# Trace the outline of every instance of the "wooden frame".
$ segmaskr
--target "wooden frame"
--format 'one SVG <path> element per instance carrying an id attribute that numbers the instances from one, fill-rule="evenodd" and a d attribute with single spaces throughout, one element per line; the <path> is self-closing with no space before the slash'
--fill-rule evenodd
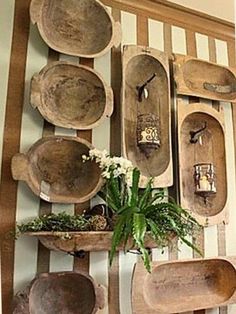
<path id="1" fill-rule="evenodd" d="M 44 118 L 51 123 L 61 127 L 84 130 L 96 127 L 106 118 L 110 117 L 113 111 L 113 90 L 105 82 L 98 72 L 88 67 L 70 62 L 60 61 L 58 62 L 53 62 L 43 68 L 39 73 L 34 75 L 31 81 L 31 91 L 30 100 L 33 107 L 38 109 Z"/>
<path id="2" fill-rule="evenodd" d="M 215 100 L 229 102 L 236 102 L 236 77 L 235 72 L 232 68 L 221 66 L 215 63 L 209 62 L 188 56 L 174 54 L 174 75 L 176 86 L 177 94 L 184 95 L 195 96 Z"/>
<path id="3" fill-rule="evenodd" d="M 140 187 L 145 187 L 150 177 L 153 177 L 153 187 L 165 187 L 173 185 L 171 146 L 170 117 L 170 92 L 168 56 L 164 53 L 152 48 L 131 45 L 124 47 L 123 57 L 122 104 L 122 114 L 121 118 L 122 130 L 122 153 L 124 157 L 132 161 L 135 167 L 140 168 L 141 174 Z M 160 132 L 160 147 L 147 156 L 145 152 L 141 150 L 137 143 L 138 139 L 137 131 L 138 125 L 138 116 L 143 115 L 152 114 L 159 122 L 155 128 Z M 145 95 L 141 95 L 141 99 L 139 99 L 139 90 L 141 85 L 155 74 L 156 76 L 153 81 L 147 87 L 147 91 L 149 95 L 145 100 Z"/>
<path id="4" fill-rule="evenodd" d="M 61 312 L 62 313 L 72 313 L 95 314 L 99 309 L 103 309 L 105 305 L 104 288 L 96 284 L 95 283 L 92 277 L 84 273 L 78 272 L 58 272 L 54 273 L 41 273 L 33 280 L 25 291 L 15 296 L 13 307 L 13 314 L 29 314 L 41 312 L 41 313 L 50 314 Z"/>
<path id="5" fill-rule="evenodd" d="M 236 257 L 221 257 L 223 258 L 200 259 L 176 261 L 158 262 L 152 262 L 152 271 L 149 275 L 141 263 L 137 263 L 134 269 L 132 284 L 132 306 L 134 314 L 155 314 L 188 312 L 222 306 L 236 302 Z"/>
<path id="6" fill-rule="evenodd" d="M 49 202 L 64 203 L 82 203 L 90 199 L 101 189 L 103 182 L 101 175 L 101 170 L 95 162 L 88 161 L 85 163 L 82 158 L 82 155 L 88 155 L 89 151 L 93 146 L 87 141 L 79 138 L 69 137 L 52 136 L 41 139 L 34 144 L 26 154 L 16 154 L 12 160 L 12 175 L 15 180 L 22 180 L 26 182 L 33 192 L 41 198 Z"/>
<path id="7" fill-rule="evenodd" d="M 179 153 L 179 170 L 180 192 L 180 201 L 182 206 L 189 209 L 194 217 L 203 225 L 212 225 L 224 222 L 228 223 L 228 194 L 226 166 L 225 136 L 224 115 L 223 109 L 219 112 L 205 104 L 197 103 L 186 105 L 182 102 L 178 102 L 178 131 Z M 202 196 L 195 194 L 194 173 L 193 164 L 205 162 L 213 163 L 216 173 L 216 194 L 206 199 L 206 204 Z M 206 121 L 208 127 L 202 134 L 202 143 L 198 142 L 194 144 L 190 142 L 190 132 L 195 131 L 201 128 Z"/>
<path id="8" fill-rule="evenodd" d="M 99 57 L 107 52 L 114 46 L 119 46 L 121 39 L 121 28 L 119 23 L 114 21 L 112 16 L 103 4 L 98 0 L 85 0 L 77 2 L 78 6 L 74 6 L 74 2 L 59 1 L 61 2 L 59 4 L 57 0 L 54 1 L 42 0 L 32 0 L 30 8 L 30 16 L 33 24 L 37 24 L 40 34 L 45 42 L 53 49 L 59 52 L 71 55 L 89 58 Z"/>

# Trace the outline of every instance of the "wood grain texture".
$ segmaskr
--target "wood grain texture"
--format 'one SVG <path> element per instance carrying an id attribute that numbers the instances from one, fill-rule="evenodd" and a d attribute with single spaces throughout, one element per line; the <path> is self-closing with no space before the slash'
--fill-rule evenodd
<path id="1" fill-rule="evenodd" d="M 0 230 L 1 252 L 1 264 L 2 298 L 2 310 L 4 314 L 11 313 L 11 305 L 13 293 L 14 249 L 14 238 L 8 234 L 10 231 L 14 230 L 15 226 L 16 205 L 17 197 L 17 182 L 13 181 L 11 174 L 10 165 L 12 156 L 19 151 L 20 145 L 20 139 L 21 121 L 24 99 L 25 71 L 27 52 L 27 46 L 29 34 L 29 22 L 28 9 L 30 0 L 20 0 L 15 3 L 14 23 L 11 54 L 9 74 L 6 107 L 3 141 L 2 160 L 1 188 L 0 191 L 0 207 L 1 225 Z"/>
<path id="2" fill-rule="evenodd" d="M 85 257 L 81 259 L 77 257 L 74 258 L 73 270 L 76 271 L 83 271 L 87 273 L 89 273 L 89 267 L 90 261 L 89 256 L 89 252 L 85 253 Z M 77 136 L 86 140 L 91 143 L 92 141 L 92 130 L 78 130 L 77 132 Z M 87 211 L 90 207 L 90 201 L 88 201 L 81 204 L 76 204 L 75 207 L 75 214 L 82 214 L 86 209 Z M 94 59 L 90 59 L 82 58 L 80 60 L 80 64 L 93 68 L 94 66 Z"/>
<path id="3" fill-rule="evenodd" d="M 186 31 L 186 38 L 187 50 L 187 54 L 193 56 L 193 57 L 197 57 L 197 50 L 196 37 L 196 33 L 192 31 Z M 204 257 L 204 229 L 202 229 L 198 231 L 193 231 L 193 244 L 199 248 L 203 255 Z M 195 97 L 189 97 L 189 101 L 190 105 L 192 103 L 199 102 L 199 98 Z M 200 310 L 198 311 L 194 311 L 194 314 L 205 314 L 205 310 Z M 200 256 L 197 252 L 193 251 L 193 257 L 195 258 L 199 258 Z"/>
<path id="4" fill-rule="evenodd" d="M 138 15 L 137 18 L 137 44 L 143 46 L 148 46 L 148 19 L 147 17 L 142 15 Z"/>
<path id="5" fill-rule="evenodd" d="M 119 296 L 119 253 L 116 253 L 114 257 L 112 265 L 109 269 L 108 276 L 108 300 L 109 314 L 118 314 L 120 313 Z"/>
<path id="6" fill-rule="evenodd" d="M 121 46 L 117 47 L 117 48 L 113 47 L 111 53 L 111 86 L 113 90 L 114 96 L 114 110 L 110 120 L 110 153 L 113 155 L 121 155 L 121 108 L 120 101 L 121 79 Z M 115 21 L 120 22 L 121 20 L 121 14 L 120 10 L 112 8 L 112 14 Z"/>
<path id="7" fill-rule="evenodd" d="M 113 7 L 121 10 L 128 11 L 135 14 L 144 14 L 150 18 L 158 20 L 166 23 L 185 28 L 186 30 L 197 31 L 204 34 L 210 35 L 213 37 L 225 40 L 231 40 L 235 38 L 234 31 L 234 27 L 233 23 L 230 23 L 213 17 L 203 13 L 198 12 L 170 2 L 161 0 L 141 0 L 137 1 L 129 0 L 103 0 L 103 4 L 109 5 Z"/>
<path id="8" fill-rule="evenodd" d="M 37 264 L 37 273 L 39 273 L 48 272 L 50 268 L 50 251 L 39 242 L 38 243 Z M 52 210 L 52 206 L 50 203 L 43 201 L 45 200 L 40 200 L 39 215 L 50 214 Z M 54 135 L 55 129 L 55 127 L 51 124 L 45 120 L 44 123 L 42 137 L 50 136 Z M 58 53 L 51 49 L 49 49 L 48 54 L 48 63 L 56 61 L 58 61 L 59 57 Z"/>

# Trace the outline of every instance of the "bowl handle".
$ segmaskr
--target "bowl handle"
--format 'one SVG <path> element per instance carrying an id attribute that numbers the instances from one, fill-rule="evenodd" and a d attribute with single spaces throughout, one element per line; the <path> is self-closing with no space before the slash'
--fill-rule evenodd
<path id="1" fill-rule="evenodd" d="M 118 48 L 121 43 L 122 35 L 121 25 L 120 22 L 115 22 L 114 25 L 114 31 L 113 44 L 115 48 Z"/>
<path id="2" fill-rule="evenodd" d="M 99 309 L 103 309 L 105 306 L 105 287 L 101 285 L 97 285 L 96 290 L 97 306 L 98 304 Z"/>
<path id="3" fill-rule="evenodd" d="M 40 80 L 40 76 L 37 74 L 36 74 L 32 77 L 31 81 L 30 100 L 31 105 L 33 108 L 37 108 L 41 103 L 41 99 Z"/>
<path id="4" fill-rule="evenodd" d="M 27 181 L 28 177 L 28 168 L 29 164 L 28 159 L 24 154 L 19 153 L 15 155 L 14 155 L 11 162 L 11 169 L 14 180 L 20 180 Z"/>
<path id="5" fill-rule="evenodd" d="M 40 14 L 41 12 L 42 0 L 31 0 L 30 9 L 30 17 L 33 24 L 37 23 L 39 20 Z"/>
<path id="6" fill-rule="evenodd" d="M 109 86 L 106 87 L 107 91 L 107 100 L 105 114 L 107 118 L 111 117 L 112 113 L 113 113 L 114 105 L 114 96 L 112 88 Z"/>

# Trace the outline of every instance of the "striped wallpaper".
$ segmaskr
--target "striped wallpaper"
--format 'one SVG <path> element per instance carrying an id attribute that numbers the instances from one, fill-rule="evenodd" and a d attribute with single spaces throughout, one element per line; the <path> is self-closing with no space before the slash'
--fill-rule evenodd
<path id="1" fill-rule="evenodd" d="M 71 57 L 53 52 L 48 48 L 39 35 L 36 27 L 30 24 L 28 14 L 29 0 L 9 0 L 0 2 L 0 155 L 1 161 L 0 220 L 0 232 L 2 241 L 1 256 L 1 277 L 0 314 L 10 314 L 10 304 L 14 287 L 14 293 L 23 289 L 33 279 L 37 272 L 48 271 L 83 270 L 90 273 L 96 281 L 106 287 L 106 306 L 99 314 L 132 314 L 130 297 L 131 279 L 134 264 L 139 258 L 135 255 L 125 255 L 121 252 L 117 254 L 112 268 L 108 268 L 108 252 L 90 253 L 82 260 L 75 260 L 71 256 L 56 252 L 49 252 L 34 239 L 22 237 L 14 243 L 13 239 L 9 236 L 8 231 L 13 228 L 15 221 L 20 222 L 27 218 L 35 217 L 40 213 L 67 211 L 71 213 L 80 212 L 91 205 L 97 204 L 100 200 L 96 198 L 82 205 L 51 205 L 39 200 L 23 182 L 16 183 L 11 179 L 10 166 L 10 159 L 17 151 L 26 152 L 32 144 L 43 136 L 55 134 L 60 135 L 79 136 L 90 140 L 97 148 L 109 150 L 113 153 L 119 153 L 120 149 L 119 141 L 120 131 L 119 125 L 120 85 L 121 72 L 120 68 L 122 47 L 114 48 L 104 56 L 93 60 Z M 55 127 L 44 121 L 37 110 L 32 109 L 29 103 L 29 86 L 32 75 L 52 60 L 68 60 L 87 65 L 96 69 L 113 88 L 115 96 L 115 111 L 111 119 L 107 119 L 103 124 L 91 131 L 73 131 Z M 148 45 L 162 51 L 193 55 L 205 60 L 210 60 L 226 66 L 235 62 L 228 57 L 232 55 L 232 44 L 216 39 L 178 27 L 150 19 L 143 15 L 137 15 L 114 8 L 108 7 L 115 19 L 121 22 L 123 35 L 122 44 L 133 44 Z M 235 163 L 231 103 L 217 103 L 200 99 L 200 101 L 216 108 L 223 107 L 225 116 L 228 178 L 228 197 L 230 213 L 229 225 L 207 227 L 197 240 L 207 258 L 220 255 L 236 255 L 236 210 Z M 179 242 L 180 251 L 166 248 L 163 253 L 157 249 L 153 250 L 152 260 L 182 259 L 192 258 L 194 252 Z M 194 312 L 198 314 L 236 314 L 236 306 L 232 305 L 227 308 L 216 309 Z M 192 101 L 190 97 L 175 98 L 175 107 L 181 99 L 186 104 Z"/>

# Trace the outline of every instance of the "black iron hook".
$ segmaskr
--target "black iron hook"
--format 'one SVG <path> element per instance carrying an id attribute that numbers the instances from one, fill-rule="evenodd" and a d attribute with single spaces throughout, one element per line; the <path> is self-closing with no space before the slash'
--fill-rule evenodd
<path id="1" fill-rule="evenodd" d="M 190 139 L 190 143 L 195 143 L 193 144 L 197 143 L 200 135 L 207 127 L 207 122 L 204 122 L 204 127 L 203 127 L 200 129 L 196 131 L 190 131 L 189 133 L 191 138 Z"/>
<path id="2" fill-rule="evenodd" d="M 136 88 L 138 92 L 138 101 L 141 102 L 142 102 L 142 98 L 144 91 L 145 87 L 157 76 L 157 73 L 154 73 L 145 83 L 140 86 L 137 86 Z"/>

